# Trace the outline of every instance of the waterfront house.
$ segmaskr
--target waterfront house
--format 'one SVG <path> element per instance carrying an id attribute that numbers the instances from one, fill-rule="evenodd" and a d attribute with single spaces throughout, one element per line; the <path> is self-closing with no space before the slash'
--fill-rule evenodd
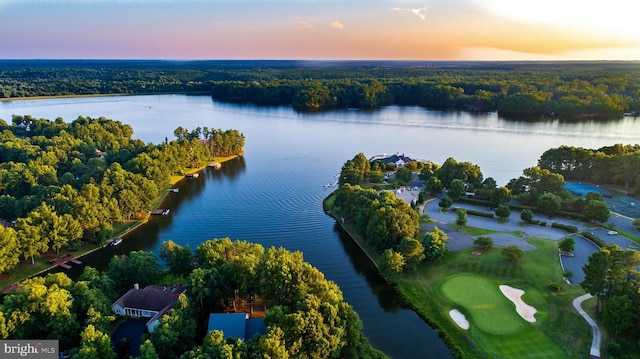
<path id="1" fill-rule="evenodd" d="M 157 286 L 151 285 L 141 289 L 136 283 L 134 287 L 113 303 L 111 307 L 114 313 L 121 316 L 128 316 L 136 318 L 149 318 L 146 324 L 148 332 L 152 333 L 160 318 L 173 307 L 180 294 L 184 293 L 185 289 L 182 285 L 162 286 Z"/>
<path id="2" fill-rule="evenodd" d="M 397 168 L 404 167 L 407 163 L 412 162 L 416 162 L 416 160 L 402 154 L 395 154 L 390 156 L 385 155 L 381 155 L 375 156 L 369 160 L 372 162 L 381 162 L 385 164 L 392 163 Z"/>

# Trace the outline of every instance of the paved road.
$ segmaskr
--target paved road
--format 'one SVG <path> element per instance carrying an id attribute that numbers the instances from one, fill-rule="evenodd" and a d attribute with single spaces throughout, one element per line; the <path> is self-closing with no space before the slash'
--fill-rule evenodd
<path id="1" fill-rule="evenodd" d="M 573 300 L 573 305 L 576 310 L 587 322 L 591 326 L 592 330 L 593 337 L 590 352 L 590 358 L 594 359 L 596 358 L 600 358 L 600 351 L 602 336 L 600 329 L 596 323 L 582 308 L 582 302 L 593 297 L 589 294 L 585 294 Z"/>

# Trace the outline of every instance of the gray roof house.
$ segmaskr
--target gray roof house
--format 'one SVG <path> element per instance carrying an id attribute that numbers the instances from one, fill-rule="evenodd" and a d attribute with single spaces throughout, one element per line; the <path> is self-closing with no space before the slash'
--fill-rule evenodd
<path id="1" fill-rule="evenodd" d="M 225 338 L 237 338 L 245 341 L 257 334 L 265 334 L 264 322 L 264 318 L 250 318 L 248 313 L 210 313 L 207 332 L 215 330 L 219 330 L 223 332 Z"/>
<path id="2" fill-rule="evenodd" d="M 374 162 L 379 161 L 385 163 L 393 163 L 396 168 L 404 167 L 405 164 L 411 162 L 416 162 L 416 160 L 402 154 L 395 154 L 390 156 L 385 155 L 381 155 L 375 156 L 370 159 L 370 162 Z"/>
<path id="3" fill-rule="evenodd" d="M 113 312 L 118 315 L 149 319 L 146 323 L 147 330 L 152 333 L 160 318 L 173 307 L 180 294 L 184 293 L 185 289 L 182 285 L 162 286 L 148 286 L 142 289 L 135 283 L 134 287 L 113 303 L 111 307 Z"/>

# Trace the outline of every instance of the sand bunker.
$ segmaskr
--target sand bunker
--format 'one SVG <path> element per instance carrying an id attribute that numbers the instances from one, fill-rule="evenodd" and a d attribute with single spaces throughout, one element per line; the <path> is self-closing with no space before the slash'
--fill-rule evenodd
<path id="1" fill-rule="evenodd" d="M 455 323 L 461 328 L 465 330 L 469 329 L 469 323 L 464 314 L 457 310 L 458 309 L 454 309 L 449 312 L 450 316 Z"/>
<path id="2" fill-rule="evenodd" d="M 515 304 L 517 313 L 525 320 L 532 323 L 536 321 L 534 315 L 537 311 L 535 308 L 525 303 L 521 298 L 525 292 L 523 290 L 511 287 L 507 285 L 500 285 L 499 288 L 504 295 L 512 302 Z"/>

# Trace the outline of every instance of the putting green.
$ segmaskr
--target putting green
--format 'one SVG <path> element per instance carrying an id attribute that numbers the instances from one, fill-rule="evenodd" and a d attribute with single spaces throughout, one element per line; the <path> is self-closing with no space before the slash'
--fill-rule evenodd
<path id="1" fill-rule="evenodd" d="M 527 328 L 529 324 L 516 312 L 514 304 L 502 294 L 497 283 L 487 278 L 474 275 L 459 275 L 448 278 L 440 284 L 439 289 L 446 299 L 461 307 L 463 312 L 471 322 L 471 327 L 475 326 L 486 333 L 496 335 L 505 335 L 518 333 Z"/>

